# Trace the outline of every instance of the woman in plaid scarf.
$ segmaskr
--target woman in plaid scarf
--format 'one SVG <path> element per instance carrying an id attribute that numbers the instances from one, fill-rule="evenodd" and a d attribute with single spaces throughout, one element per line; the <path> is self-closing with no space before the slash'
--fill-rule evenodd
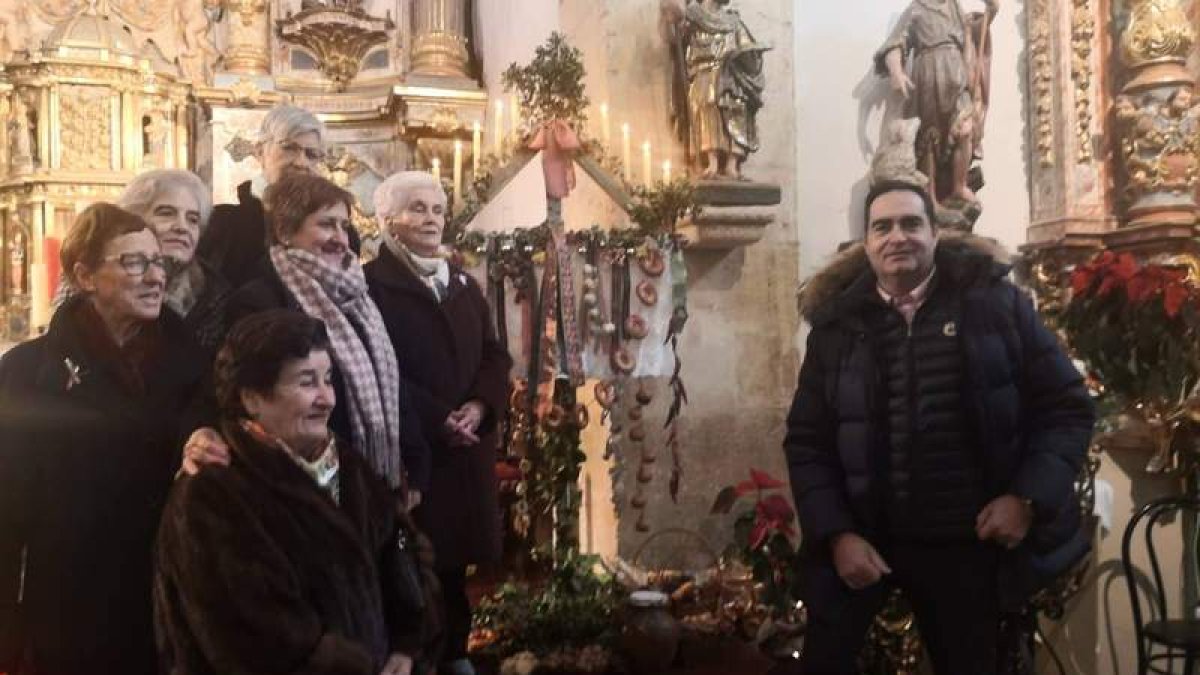
<path id="1" fill-rule="evenodd" d="M 310 174 L 286 174 L 266 189 L 264 201 L 269 229 L 268 255 L 252 273 L 251 280 L 238 289 L 229 300 L 229 325 L 245 316 L 269 309 L 294 308 L 324 323 L 330 339 L 335 372 L 336 405 L 329 425 L 338 436 L 347 440 L 394 489 L 408 488 L 410 502 L 415 501 L 428 479 L 429 450 L 416 419 L 403 387 L 394 351 L 376 305 L 369 296 L 360 263 L 350 249 L 348 237 L 353 196 L 326 179 Z M 209 437 L 200 440 L 195 434 L 185 449 L 185 468 L 194 473 L 198 464 L 227 461 L 227 449 Z"/>

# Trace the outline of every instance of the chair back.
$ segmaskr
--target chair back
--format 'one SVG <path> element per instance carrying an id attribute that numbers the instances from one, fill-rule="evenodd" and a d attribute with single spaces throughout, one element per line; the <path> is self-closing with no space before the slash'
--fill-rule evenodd
<path id="1" fill-rule="evenodd" d="M 1136 635 L 1139 665 L 1148 663 L 1148 646 L 1145 634 L 1145 625 L 1151 621 L 1166 621 L 1168 617 L 1167 592 L 1160 558 L 1155 545 L 1154 532 L 1163 520 L 1174 514 L 1182 516 L 1187 513 L 1200 514 L 1200 498 L 1185 496 L 1169 496 L 1153 500 L 1143 506 L 1129 522 L 1123 534 L 1121 553 L 1123 570 L 1130 595 L 1131 607 Z M 1138 592 L 1138 586 L 1133 559 L 1133 543 L 1139 528 L 1150 565 L 1153 606 L 1144 611 L 1142 594 Z M 1184 546 L 1197 544 L 1192 537 L 1184 535 Z M 1185 618 L 1190 618 L 1191 608 L 1183 608 L 1188 614 Z M 1174 588 L 1183 589 L 1182 584 Z"/>

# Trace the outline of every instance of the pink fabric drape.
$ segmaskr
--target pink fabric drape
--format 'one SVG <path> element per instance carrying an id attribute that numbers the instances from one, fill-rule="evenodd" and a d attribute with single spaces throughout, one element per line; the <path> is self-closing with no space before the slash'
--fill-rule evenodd
<path id="1" fill-rule="evenodd" d="M 561 119 L 552 119 L 543 125 L 529 144 L 530 149 L 543 151 L 543 169 L 547 196 L 560 199 L 566 197 L 574 187 L 576 182 L 574 170 L 573 155 L 581 146 L 579 139 L 569 124 Z"/>

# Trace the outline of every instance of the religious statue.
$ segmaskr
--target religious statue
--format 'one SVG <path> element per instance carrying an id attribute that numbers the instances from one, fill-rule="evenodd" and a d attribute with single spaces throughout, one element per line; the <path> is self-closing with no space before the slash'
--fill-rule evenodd
<path id="1" fill-rule="evenodd" d="M 14 219 L 10 227 L 11 237 L 8 243 L 9 270 L 10 274 L 8 293 L 8 297 L 15 295 L 22 295 L 28 293 L 28 268 L 26 264 L 27 258 L 27 239 L 24 228 L 18 219 Z"/>
<path id="2" fill-rule="evenodd" d="M 168 136 L 171 130 L 171 125 L 169 119 L 169 111 L 159 104 L 146 111 L 145 120 L 143 128 L 143 168 L 165 168 L 167 164 L 166 148 Z"/>
<path id="3" fill-rule="evenodd" d="M 761 53 L 771 48 L 755 41 L 735 9 L 729 7 L 730 0 L 697 0 L 690 2 L 685 9 L 678 4 L 679 0 L 663 0 L 661 8 L 674 62 L 672 108 L 672 115 L 677 134 L 686 147 L 689 162 L 707 178 L 741 179 L 741 167 L 748 156 L 759 149 L 756 115 L 761 107 L 764 84 Z"/>
<path id="4" fill-rule="evenodd" d="M 982 174 L 978 166 L 989 95 L 990 65 L 990 25 L 998 10 L 996 0 L 985 0 L 985 12 L 964 14 L 957 0 L 911 0 L 887 39 L 874 56 L 876 73 L 890 78 L 892 89 L 904 99 L 904 117 L 916 117 L 921 121 L 915 145 L 918 166 L 930 179 L 930 190 L 939 208 L 939 220 L 969 228 L 979 214 L 981 208 L 974 191 L 982 185 Z"/>
<path id="5" fill-rule="evenodd" d="M 1132 202 L 1148 193 L 1165 191 L 1190 194 L 1196 188 L 1198 175 L 1197 153 L 1200 147 L 1200 103 L 1195 102 L 1191 87 L 1180 86 L 1163 101 L 1152 94 L 1145 94 L 1139 100 L 1127 95 L 1118 96 L 1114 102 L 1114 117 L 1121 130 L 1121 154 L 1127 176 L 1126 195 Z"/>
<path id="6" fill-rule="evenodd" d="M 924 188 L 928 188 L 928 177 L 918 169 L 915 151 L 915 145 L 921 122 L 916 118 L 894 119 L 887 124 L 880 140 L 880 146 L 873 159 L 870 177 L 871 185 L 889 181 L 900 181 Z"/>
<path id="7" fill-rule="evenodd" d="M 213 27 L 223 11 L 222 0 L 177 0 L 175 18 L 180 44 L 179 63 L 185 77 L 193 83 L 204 83 L 210 81 L 213 65 L 218 55 L 218 51 L 213 42 Z"/>
<path id="8" fill-rule="evenodd" d="M 28 171 L 32 168 L 33 156 L 33 126 L 25 99 L 21 94 L 16 93 L 12 96 L 10 116 L 7 123 L 10 169 L 14 172 Z"/>

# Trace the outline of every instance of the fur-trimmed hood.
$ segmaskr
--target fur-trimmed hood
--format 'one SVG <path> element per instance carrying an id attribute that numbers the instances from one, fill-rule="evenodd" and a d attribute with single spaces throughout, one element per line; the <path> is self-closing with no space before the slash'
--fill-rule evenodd
<path id="1" fill-rule="evenodd" d="M 849 291 L 871 271 L 863 243 L 857 242 L 834 256 L 826 266 L 803 282 L 798 295 L 800 316 L 811 323 L 816 324 L 835 315 Z M 956 285 L 978 279 L 981 274 L 990 278 L 999 278 L 1007 275 L 1011 267 L 1011 256 L 996 240 L 944 229 L 940 234 L 934 258 L 939 274 L 954 280 Z"/>

